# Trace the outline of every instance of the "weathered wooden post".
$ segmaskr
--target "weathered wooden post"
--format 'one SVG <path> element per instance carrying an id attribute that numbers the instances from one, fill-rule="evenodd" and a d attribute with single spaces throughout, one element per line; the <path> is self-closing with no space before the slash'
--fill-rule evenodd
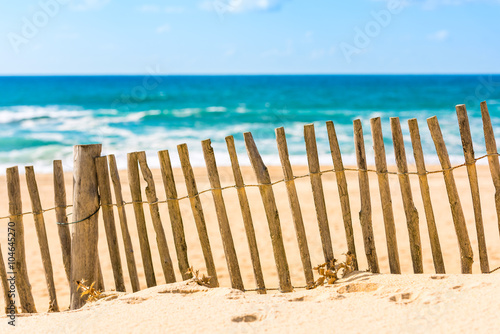
<path id="1" fill-rule="evenodd" d="M 101 144 L 94 144 L 92 145 L 78 145 L 74 147 L 73 193 L 73 217 L 72 234 L 71 257 L 71 294 L 70 309 L 77 309 L 84 305 L 86 301 L 86 297 L 81 298 L 76 281 L 85 280 L 89 285 L 98 281 L 98 255 L 97 251 L 98 235 L 98 211 L 100 206 L 98 194 L 98 187 L 96 166 L 94 159 L 101 155 Z"/>

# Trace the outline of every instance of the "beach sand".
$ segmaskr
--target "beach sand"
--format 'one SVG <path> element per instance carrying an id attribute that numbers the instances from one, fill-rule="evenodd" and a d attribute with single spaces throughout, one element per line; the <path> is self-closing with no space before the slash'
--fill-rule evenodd
<path id="1" fill-rule="evenodd" d="M 381 206 L 376 173 L 370 173 L 370 183 L 375 241 L 382 276 L 360 272 L 331 287 L 323 287 L 310 292 L 299 288 L 292 294 L 271 293 L 267 295 L 245 294 L 229 289 L 230 283 L 211 193 L 201 195 L 208 231 L 221 288 L 208 290 L 179 283 L 165 286 L 155 239 L 155 234 L 146 205 L 145 210 L 158 287 L 100 302 L 81 311 L 18 317 L 16 330 L 27 333 L 44 332 L 141 332 L 149 328 L 154 332 L 305 332 L 309 331 L 320 332 L 344 331 L 351 332 L 423 332 L 474 331 L 495 332 L 500 324 L 498 317 L 500 285 L 499 271 L 490 275 L 480 275 L 477 241 L 472 203 L 466 170 L 461 168 L 454 171 L 474 254 L 473 275 L 453 275 L 460 273 L 460 259 L 457 241 L 442 175 L 436 174 L 429 175 L 434 209 L 447 275 L 435 277 L 429 240 L 418 181 L 415 176 L 410 176 L 415 204 L 420 214 L 420 229 L 425 275 L 411 275 L 412 269 L 407 228 L 397 176 L 389 175 L 390 181 L 402 275 L 390 275 Z M 478 171 L 486 239 L 491 270 L 500 266 L 500 237 L 494 202 L 494 190 L 488 166 L 480 165 Z M 267 222 L 257 186 L 247 188 L 252 211 L 265 281 L 268 288 L 279 287 Z M 256 288 L 245 232 L 235 189 L 226 189 L 224 194 L 237 254 L 246 290 Z M 284 183 L 274 186 L 293 285 L 298 287 L 306 285 Z M 48 294 L 32 217 L 25 216 L 27 263 L 38 312 L 45 312 L 48 308 Z M 347 249 L 338 193 L 334 173 L 323 174 L 323 183 L 335 256 L 341 260 Z M 324 262 L 309 178 L 296 180 L 313 266 Z M 67 309 L 69 302 L 69 289 L 63 267 L 54 211 L 45 213 L 45 217 L 60 309 Z M 357 172 L 346 172 L 348 181 L 357 254 L 360 271 L 366 270 L 367 266 L 358 214 L 360 207 Z M 180 200 L 191 266 L 206 273 L 199 242 L 188 199 Z M 115 288 L 103 225 L 100 217 L 99 253 L 107 292 Z M 131 206 L 127 206 L 128 221 L 142 290 L 146 287 L 133 211 Z M 54 207 L 52 176 L 39 174 L 37 180 L 44 208 Z M 166 204 L 160 204 L 160 211 L 178 281 L 180 277 Z M 199 191 L 210 188 L 205 168 L 194 168 Z M 118 221 L 115 215 L 127 292 L 131 291 Z M 21 175 L 23 212 L 32 211 L 25 181 Z M 230 167 L 220 167 L 222 186 L 234 184 Z M 174 169 L 179 196 L 187 195 L 181 170 Z M 166 199 L 159 170 L 153 170 L 159 200 Z M 8 215 L 6 186 L 1 188 L 0 216 Z M 245 184 L 257 184 L 251 167 L 242 167 Z M 131 201 L 126 172 L 121 172 L 124 200 Z M 269 168 L 272 180 L 283 179 L 281 167 L 273 166 Z M 72 178 L 70 172 L 66 176 L 68 203 L 71 203 Z M 295 175 L 307 175 L 307 166 L 294 166 Z M 5 257 L 6 237 L 6 223 L 4 232 L 0 232 L 0 241 Z M 6 330 L 7 317 L 0 319 L 0 331 Z M 5 184 L 5 176 L 0 176 L 0 184 Z M 164 293 L 178 289 L 179 293 Z M 324 165 L 323 170 L 332 168 Z"/>

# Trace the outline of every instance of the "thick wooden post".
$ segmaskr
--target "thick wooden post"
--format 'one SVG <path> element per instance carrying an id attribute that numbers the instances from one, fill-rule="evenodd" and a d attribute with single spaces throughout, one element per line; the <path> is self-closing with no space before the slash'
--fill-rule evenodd
<path id="1" fill-rule="evenodd" d="M 202 141 L 202 147 L 210 184 L 213 199 L 219 224 L 219 229 L 221 234 L 226 261 L 228 267 L 232 288 L 242 290 L 244 290 L 244 287 L 241 275 L 237 256 L 232 236 L 229 222 L 221 188 L 220 179 L 213 150 L 210 139 Z"/>
<path id="2" fill-rule="evenodd" d="M 231 162 L 232 169 L 239 200 L 244 225 L 247 237 L 252 264 L 257 287 L 257 292 L 260 294 L 266 294 L 266 290 L 260 260 L 255 232 L 249 204 L 241 171 L 235 147 L 234 139 L 231 135 L 225 138 Z"/>
<path id="3" fill-rule="evenodd" d="M 327 214 L 320 169 L 315 133 L 313 124 L 304 125 L 304 133 L 310 178 L 316 212 L 325 260 L 325 262 L 330 263 L 334 258 L 333 248 L 332 243 Z"/>
<path id="4" fill-rule="evenodd" d="M 348 252 L 354 256 L 353 262 L 355 270 L 358 270 L 358 266 L 352 222 L 351 210 L 346 177 L 340 149 L 333 121 L 328 121 L 326 124 L 329 140 L 331 153 L 335 171 L 338 191 L 342 212 L 347 244 L 348 248 Z"/>
<path id="5" fill-rule="evenodd" d="M 462 273 L 467 274 L 472 273 L 473 254 L 467 229 L 464 215 L 452 170 L 447 149 L 444 141 L 440 127 L 436 116 L 427 119 L 428 126 L 435 145 L 436 151 L 442 167 L 451 210 L 460 249 L 461 259 Z"/>
<path id="6" fill-rule="evenodd" d="M 495 190 L 495 202 L 499 232 L 500 232 L 500 167 L 498 154 L 496 141 L 488 109 L 486 102 L 482 101 L 480 105 L 481 105 L 481 109 L 483 125 L 483 129 L 485 138 L 486 150 L 488 155 L 488 159 L 490 171 Z"/>
<path id="7" fill-rule="evenodd" d="M 193 215 L 197 229 L 208 274 L 211 278 L 210 283 L 213 288 L 219 286 L 218 278 L 212 253 L 202 205 L 197 188 L 194 173 L 190 162 L 188 148 L 186 144 L 177 145 L 178 153 L 180 158 L 182 170 L 184 175 L 187 190 L 192 210 Z"/>
<path id="8" fill-rule="evenodd" d="M 165 151 L 159 151 L 158 154 L 161 167 L 162 178 L 166 194 L 169 214 L 176 251 L 178 261 L 178 265 L 181 272 L 182 279 L 185 280 L 189 279 L 193 276 L 189 271 L 189 265 L 185 235 L 181 212 L 180 210 L 176 187 L 169 153 L 166 149 Z"/>
<path id="9" fill-rule="evenodd" d="M 414 204 L 408 172 L 407 160 L 404 145 L 403 137 L 399 120 L 397 117 L 390 118 L 392 133 L 395 157 L 398 170 L 398 175 L 408 229 L 411 255 L 414 273 L 423 273 L 423 265 L 420 234 L 419 225 L 419 217 L 418 212 Z"/>
<path id="10" fill-rule="evenodd" d="M 473 207 L 475 219 L 476 230 L 478 243 L 481 272 L 484 273 L 490 273 L 487 251 L 484 228 L 482 216 L 480 195 L 476 164 L 472 139 L 470 129 L 468 117 L 465 105 L 456 105 L 456 111 L 458 120 L 465 160 L 473 203 Z"/>
<path id="11" fill-rule="evenodd" d="M 301 210 L 294 179 L 293 171 L 289 160 L 289 156 L 285 132 L 283 127 L 275 129 L 278 149 L 284 176 L 286 186 L 288 195 L 289 203 L 295 228 L 301 258 L 307 286 L 314 286 L 314 279 L 305 229 Z"/>
<path id="12" fill-rule="evenodd" d="M 101 152 L 101 144 L 93 145 L 79 145 L 74 147 L 73 193 L 73 221 L 77 223 L 72 225 L 71 266 L 71 298 L 70 305 L 71 309 L 78 309 L 86 303 L 87 296 L 81 297 L 77 287 L 77 281 L 85 280 L 88 284 L 97 283 L 99 279 L 99 265 L 97 248 L 98 242 L 98 211 L 100 206 L 98 192 L 97 175 L 95 162 L 95 158 L 100 156 Z"/>
<path id="13" fill-rule="evenodd" d="M 64 178 L 64 174 L 61 160 L 55 160 L 53 163 L 53 173 L 54 193 L 54 197 L 56 220 L 58 223 L 58 233 L 60 241 L 64 268 L 68 282 L 70 284 L 71 276 L 71 237 L 70 228 L 67 224 L 68 218 L 67 220 L 66 207 L 67 206 L 66 199 L 66 192 Z"/>
<path id="14" fill-rule="evenodd" d="M 32 166 L 25 167 L 27 185 L 30 196 L 37 235 L 41 254 L 42 262 L 44 268 L 47 287 L 49 295 L 49 312 L 59 312 L 59 308 L 57 300 L 56 291 L 54 280 L 52 263 L 50 254 L 49 247 L 41 203 L 35 176 L 34 170 Z"/>
<path id="15" fill-rule="evenodd" d="M 373 141 L 373 146 L 378 179 L 380 196 L 384 222 L 390 270 L 392 274 L 401 274 L 396 232 L 389 181 L 387 171 L 386 155 L 380 117 L 370 119 L 371 130 Z"/>
<path id="16" fill-rule="evenodd" d="M 363 235 L 365 251 L 370 271 L 373 273 L 379 273 L 379 268 L 378 261 L 374 239 L 372 221 L 371 200 L 365 150 L 364 139 L 361 121 L 358 119 L 353 121 L 354 133 L 354 141 L 357 161 L 359 186 L 361 203 L 361 209 L 359 213 L 359 217 Z"/>
<path id="17" fill-rule="evenodd" d="M 18 167 L 7 168 L 7 181 L 9 204 L 10 221 L 14 223 L 15 234 L 14 269 L 16 280 L 16 285 L 18 290 L 21 307 L 23 313 L 36 313 L 36 310 L 28 274 L 26 262 L 26 258 L 24 234 L 24 226 L 22 212 L 22 203 Z M 10 267 L 8 272 L 11 272 Z"/>
<path id="18" fill-rule="evenodd" d="M 129 275 L 133 292 L 139 291 L 140 287 L 136 265 L 135 261 L 134 252 L 128 227 L 127 219 L 123 201 L 121 184 L 117 166 L 115 156 L 113 155 L 109 155 L 109 164 L 110 174 L 113 185 L 121 229 L 125 253 Z"/>
<path id="19" fill-rule="evenodd" d="M 269 173 L 267 168 L 263 162 L 254 141 L 251 132 L 246 132 L 244 137 L 248 155 L 256 176 L 265 210 L 270 232 L 275 260 L 279 278 L 280 292 L 289 292 L 293 291 L 290 275 L 282 234 L 279 215 L 276 204 Z"/>
<path id="20" fill-rule="evenodd" d="M 96 164 L 98 180 L 98 185 L 102 208 L 102 213 L 108 246 L 112 267 L 116 291 L 125 292 L 125 288 L 120 255 L 113 210 L 108 168 L 107 157 L 103 155 L 103 157 L 96 158 Z"/>
<path id="21" fill-rule="evenodd" d="M 442 253 L 431 199 L 427 174 L 418 125 L 417 119 L 410 119 L 408 121 L 414 155 L 420 186 L 421 194 L 424 206 L 424 209 L 426 217 L 431 248 L 435 270 L 436 274 L 445 274 L 445 267 Z"/>
<path id="22" fill-rule="evenodd" d="M 10 281 L 8 281 L 7 273 L 3 256 L 1 249 L 1 244 L 0 246 L 0 279 L 2 286 L 3 295 L 5 304 L 5 313 L 8 314 L 11 312 L 18 313 L 15 305 L 15 299 L 13 295 L 10 291 Z M 13 234 L 8 235 L 8 238 L 13 238 L 11 237 L 15 234 L 8 230 L 8 234 L 11 233 Z M 9 280 L 12 276 L 14 275 L 9 275 Z"/>

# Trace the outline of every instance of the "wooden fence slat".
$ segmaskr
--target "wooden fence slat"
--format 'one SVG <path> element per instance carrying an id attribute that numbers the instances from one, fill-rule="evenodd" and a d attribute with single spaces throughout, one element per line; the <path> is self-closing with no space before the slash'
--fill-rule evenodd
<path id="1" fill-rule="evenodd" d="M 442 166 L 444 178 L 456 232 L 460 249 L 461 258 L 462 274 L 472 273 L 473 254 L 466 226 L 465 219 L 452 170 L 447 150 L 438 121 L 436 116 L 427 119 L 428 126 L 432 136 L 441 166 Z"/>
<path id="2" fill-rule="evenodd" d="M 398 117 L 391 117 L 390 119 L 395 157 L 398 170 L 398 175 L 405 214 L 406 217 L 410 244 L 410 249 L 414 273 L 423 273 L 423 264 L 418 212 L 414 204 L 408 172 L 408 168 L 404 143 L 400 122 Z"/>
<path id="3" fill-rule="evenodd" d="M 348 249 L 348 253 L 354 255 L 353 264 L 355 270 L 358 270 L 358 266 L 352 222 L 350 203 L 348 191 L 348 187 L 341 153 L 333 121 L 327 121 L 326 124 L 332 158 L 336 176 L 337 185 L 343 218 L 345 232 Z"/>
<path id="4" fill-rule="evenodd" d="M 220 179 L 213 150 L 210 139 L 202 141 L 202 147 L 207 170 L 213 199 L 219 224 L 219 228 L 222 239 L 224 251 L 230 277 L 232 288 L 244 291 L 244 287 L 242 279 L 237 256 L 232 236 L 229 222 L 221 188 Z"/>
<path id="5" fill-rule="evenodd" d="M 353 121 L 354 135 L 354 139 L 358 171 L 359 188 L 360 192 L 361 208 L 359 216 L 364 242 L 365 251 L 370 271 L 373 273 L 379 273 L 379 268 L 378 261 L 374 239 L 372 221 L 371 203 L 369 183 L 365 150 L 364 139 L 361 121 L 358 119 Z"/>
<path id="6" fill-rule="evenodd" d="M 31 289 L 26 263 L 26 256 L 24 234 L 24 228 L 22 212 L 22 206 L 20 184 L 18 168 L 17 166 L 15 167 L 7 168 L 6 175 L 8 191 L 9 205 L 10 221 L 15 224 L 15 259 L 14 263 L 15 267 L 14 270 L 16 274 L 16 284 L 19 295 L 21 307 L 23 313 L 37 313 Z"/>
<path id="7" fill-rule="evenodd" d="M 15 305 L 15 299 L 13 295 L 10 290 L 10 283 L 7 279 L 7 273 L 3 256 L 1 249 L 1 244 L 0 247 L 0 278 L 1 282 L 5 306 L 5 313 L 8 314 L 12 311 L 15 315 L 17 312 Z"/>
<path id="8" fill-rule="evenodd" d="M 212 253 L 208 234 L 202 205 L 197 188 L 194 173 L 190 162 L 188 148 L 186 144 L 182 144 L 177 146 L 179 156 L 189 198 L 202 249 L 208 274 L 211 278 L 210 284 L 213 288 L 219 286 L 217 275 Z"/>
<path id="9" fill-rule="evenodd" d="M 69 284 L 71 277 L 71 237 L 70 228 L 67 224 L 68 220 L 66 210 L 67 203 L 66 200 L 66 194 L 63 169 L 61 160 L 55 160 L 53 163 L 53 173 L 54 197 L 56 220 L 59 224 L 57 225 L 61 248 L 64 269 Z"/>
<path id="10" fill-rule="evenodd" d="M 480 193 L 479 186 L 474 151 L 467 112 L 464 104 L 455 106 L 458 120 L 465 160 L 471 192 L 472 198 L 478 244 L 479 251 L 480 267 L 482 273 L 489 273 L 489 267 L 486 242 L 481 207 Z"/>
<path id="11" fill-rule="evenodd" d="M 293 291 L 287 259 L 283 241 L 279 215 L 276 204 L 269 173 L 267 168 L 263 162 L 250 132 L 245 132 L 244 138 L 248 156 L 257 179 L 269 227 L 272 243 L 274 256 L 279 278 L 279 287 L 281 292 L 289 292 Z"/>
<path id="12" fill-rule="evenodd" d="M 182 279 L 185 280 L 192 278 L 192 274 L 188 272 L 190 267 L 188 259 L 187 248 L 183 223 L 181 214 L 175 182 L 169 154 L 170 153 L 166 150 L 158 152 L 159 159 L 161 167 L 162 178 L 166 194 L 169 214 L 174 240 L 179 268 L 181 272 Z"/>
<path id="13" fill-rule="evenodd" d="M 71 296 L 70 306 L 72 310 L 82 307 L 86 302 L 88 295 L 81 296 L 81 291 L 78 290 L 77 281 L 84 280 L 89 284 L 96 283 L 96 289 L 103 289 L 102 273 L 100 265 L 98 250 L 98 213 L 100 206 L 98 195 L 97 175 L 95 163 L 95 158 L 100 156 L 102 147 L 99 143 L 94 145 L 80 145 L 74 146 L 73 189 L 73 222 L 72 226 L 71 265 Z"/>
<path id="14" fill-rule="evenodd" d="M 399 255 L 398 250 L 396 230 L 393 211 L 392 200 L 390 189 L 386 159 L 386 155 L 380 117 L 370 119 L 371 129 L 373 141 L 373 147 L 375 155 L 375 161 L 377 172 L 380 196 L 384 222 L 390 270 L 392 274 L 401 274 Z"/>
<path id="15" fill-rule="evenodd" d="M 99 192 L 103 219 L 107 241 L 112 267 L 116 291 L 125 292 L 125 288 L 118 242 L 113 210 L 108 168 L 107 157 L 103 155 L 103 157 L 96 158 L 96 164 Z"/>
<path id="16" fill-rule="evenodd" d="M 445 267 L 442 253 L 431 199 L 427 174 L 418 125 L 417 119 L 410 119 L 408 121 L 412 144 L 413 151 L 420 185 L 421 194 L 424 206 L 429 236 L 433 258 L 434 267 L 437 274 L 445 274 Z"/>
<path id="17" fill-rule="evenodd" d="M 25 167 L 26 176 L 26 180 L 31 202 L 34 221 L 43 265 L 45 273 L 45 277 L 49 296 L 49 312 L 59 312 L 59 308 L 57 300 L 56 290 L 54 280 L 53 270 L 49 247 L 46 230 L 38 188 L 36 181 L 34 170 L 32 166 Z"/>
<path id="18" fill-rule="evenodd" d="M 152 259 L 150 245 L 147 230 L 142 199 L 141 189 L 138 164 L 137 152 L 127 154 L 128 174 L 129 184 L 132 198 L 138 233 L 142 258 L 146 281 L 148 288 L 151 287 L 156 286 L 156 279 Z"/>
<path id="19" fill-rule="evenodd" d="M 307 286 L 314 286 L 314 279 L 305 229 L 301 210 L 294 179 L 293 171 L 289 160 L 289 156 L 285 132 L 283 127 L 275 129 L 275 130 L 278 149 L 284 176 L 291 211 L 297 238 L 301 258 L 305 277 Z"/>
<path id="20" fill-rule="evenodd" d="M 486 150 L 488 155 L 488 159 L 490 171 L 495 190 L 495 203 L 497 215 L 498 225 L 499 231 L 500 233 L 500 167 L 498 154 L 496 141 L 488 109 L 486 102 L 482 101 L 480 105 L 481 109 L 483 128 L 485 138 Z"/>
<path id="21" fill-rule="evenodd" d="M 147 163 L 146 155 L 144 151 L 137 152 L 137 156 L 141 171 L 146 184 L 145 192 L 149 203 L 149 210 L 156 235 L 156 239 L 161 261 L 163 271 L 166 283 L 172 283 L 176 281 L 174 270 L 166 238 L 159 211 L 158 202 L 154 180 L 152 173 Z"/>
<path id="22" fill-rule="evenodd" d="M 234 139 L 231 135 L 225 138 L 231 162 L 232 169 L 236 187 L 244 225 L 245 229 L 255 278 L 257 287 L 257 292 L 260 294 L 266 294 L 266 289 L 262 271 L 255 232 L 247 195 L 235 147 Z"/>
<path id="23" fill-rule="evenodd" d="M 129 231 L 125 209 L 123 204 L 122 189 L 115 156 L 113 155 L 108 155 L 110 175 L 113 185 L 116 203 L 117 205 L 118 213 L 124 246 L 125 253 L 129 275 L 133 292 L 139 291 L 140 287 L 134 255 L 133 247 Z"/>
<path id="24" fill-rule="evenodd" d="M 313 124 L 304 125 L 304 136 L 308 161 L 308 165 L 313 196 L 320 233 L 322 243 L 325 262 L 330 263 L 334 258 L 333 248 L 329 226 L 327 213 L 321 176 L 315 133 Z"/>

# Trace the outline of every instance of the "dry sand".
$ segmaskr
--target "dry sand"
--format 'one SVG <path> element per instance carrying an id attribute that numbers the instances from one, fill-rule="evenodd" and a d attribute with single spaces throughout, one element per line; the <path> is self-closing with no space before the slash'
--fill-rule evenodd
<path id="1" fill-rule="evenodd" d="M 195 331 L 214 332 L 353 332 L 468 332 L 472 331 L 497 332 L 500 324 L 497 314 L 500 302 L 499 275 L 451 275 L 460 273 L 459 252 L 442 175 L 434 174 L 429 176 L 434 207 L 447 274 L 446 278 L 435 278 L 425 218 L 417 178 L 411 177 L 415 204 L 419 212 L 425 275 L 370 275 L 362 272 L 347 278 L 348 282 L 311 291 L 299 290 L 290 294 L 257 295 L 250 293 L 244 294 L 228 288 L 230 284 L 211 193 L 201 195 L 220 285 L 224 288 L 209 290 L 178 283 L 165 287 L 155 240 L 155 233 L 146 208 L 149 238 L 152 249 L 158 287 L 98 303 L 81 311 L 18 317 L 16 330 L 27 333 L 88 332 L 191 332 Z M 500 237 L 494 203 L 494 190 L 487 166 L 478 166 L 484 222 L 491 269 L 500 266 Z M 269 233 L 258 189 L 251 186 L 248 191 L 265 279 L 267 287 L 276 288 L 278 284 Z M 274 186 L 293 285 L 302 287 L 305 282 L 285 188 L 282 183 Z M 235 189 L 227 189 L 224 193 L 237 253 L 246 289 L 255 288 L 251 262 Z M 48 295 L 32 217 L 26 216 L 27 263 L 38 312 L 45 312 L 48 307 Z M 313 265 L 324 263 L 309 179 L 296 180 Z M 323 174 L 324 188 L 335 255 L 339 257 L 347 248 L 334 173 Z M 54 211 L 45 214 L 48 235 L 60 307 L 65 310 L 69 303 L 68 283 L 64 273 Z M 400 258 L 403 274 L 412 274 L 408 236 L 397 176 L 391 175 L 390 179 Z M 370 181 L 375 239 L 381 272 L 387 274 L 389 270 L 384 228 L 376 175 L 371 172 Z M 480 274 L 477 242 L 471 198 L 466 171 L 461 167 L 455 173 L 474 254 L 474 274 Z M 188 200 L 181 200 L 181 206 L 186 234 L 190 264 L 204 272 L 205 266 Z M 359 220 L 359 192 L 356 172 L 347 172 L 355 237 L 360 270 L 367 269 Z M 108 250 L 101 220 L 99 248 L 106 289 L 113 290 L 114 284 Z M 129 205 L 127 211 L 141 287 L 146 288 L 133 212 Z M 37 175 L 44 208 L 53 207 L 52 175 Z M 163 204 L 160 209 L 172 259 L 176 259 L 167 207 Z M 194 168 L 199 190 L 209 189 L 205 168 Z M 223 186 L 233 183 L 231 168 L 223 167 L 220 172 Z M 8 215 L 6 187 L 1 188 L 0 216 Z M 121 232 L 117 223 L 127 291 L 131 291 L 121 240 Z M 174 169 L 180 197 L 186 194 L 181 171 Z M 165 199 L 160 172 L 154 170 L 159 200 Z M 22 175 L 23 212 L 32 210 Z M 250 167 L 242 167 L 246 184 L 256 184 L 255 178 Z M 282 178 L 281 167 L 269 167 L 273 181 Z M 125 171 L 122 180 L 125 201 L 131 200 Z M 71 203 L 71 174 L 66 174 L 68 203 Z M 307 167 L 297 166 L 293 168 L 296 175 L 307 174 Z M 0 231 L 0 242 L 4 251 L 6 243 L 6 231 Z M 6 317 L 0 319 L 0 332 L 8 329 Z M 5 177 L 0 175 L 0 184 L 5 184 Z M 176 277 L 180 280 L 180 273 L 176 267 Z"/>

